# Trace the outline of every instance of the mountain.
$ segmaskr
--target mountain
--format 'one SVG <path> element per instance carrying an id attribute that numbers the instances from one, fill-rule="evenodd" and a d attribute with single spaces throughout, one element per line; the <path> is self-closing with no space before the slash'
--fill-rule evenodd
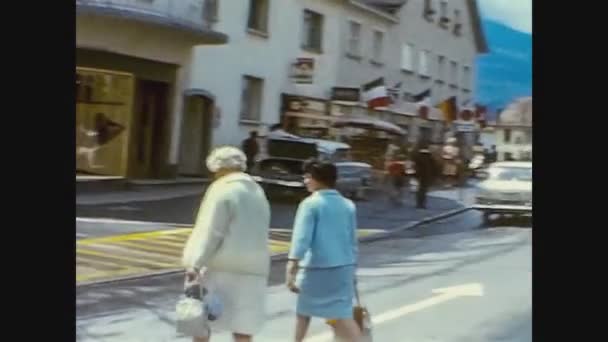
<path id="1" fill-rule="evenodd" d="M 490 52 L 477 58 L 476 64 L 477 70 L 476 90 L 477 102 L 488 106 L 488 120 L 495 120 L 495 110 L 503 108 L 519 97 L 532 96 L 532 35 L 515 30 L 495 21 L 485 19 L 481 21 L 488 43 Z"/>

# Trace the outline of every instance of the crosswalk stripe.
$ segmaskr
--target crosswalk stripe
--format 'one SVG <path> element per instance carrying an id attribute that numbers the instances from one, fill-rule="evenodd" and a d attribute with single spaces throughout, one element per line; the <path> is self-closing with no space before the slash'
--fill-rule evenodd
<path id="1" fill-rule="evenodd" d="M 92 273 L 84 274 L 77 274 L 76 279 L 77 282 L 82 282 L 99 280 L 101 279 L 114 278 L 122 276 L 127 276 L 139 274 L 143 274 L 149 270 L 137 268 L 129 268 L 127 269 L 113 272 L 97 271 Z"/>
<path id="2" fill-rule="evenodd" d="M 175 242 L 183 244 L 187 243 L 186 242 L 187 238 L 181 238 L 174 236 L 164 235 L 166 236 L 160 236 L 155 239 L 157 239 L 167 241 Z"/>
<path id="3" fill-rule="evenodd" d="M 178 249 L 182 249 L 185 247 L 185 243 L 180 243 L 166 240 L 157 238 L 153 239 L 143 240 L 131 240 L 134 241 L 143 241 L 155 243 L 155 244 L 171 248 Z"/>
<path id="4" fill-rule="evenodd" d="M 169 255 L 177 257 L 181 257 L 182 253 L 182 250 L 167 248 L 164 246 L 156 244 L 152 241 L 141 240 L 139 241 L 118 241 L 113 243 L 115 244 L 131 248 L 138 250 L 148 251 L 163 254 Z"/>
<path id="5" fill-rule="evenodd" d="M 153 231 L 123 235 L 81 239 L 77 240 L 77 258 L 76 262 L 77 272 L 77 283 L 132 276 L 145 275 L 156 271 L 175 270 L 180 268 L 183 249 L 192 232 L 192 228 L 176 228 L 178 229 Z M 273 255 L 288 252 L 291 244 L 291 229 L 278 229 L 272 228 L 269 232 L 268 247 Z M 361 229 L 357 231 L 359 237 L 367 236 L 373 233 L 383 231 L 376 229 Z"/>
<path id="6" fill-rule="evenodd" d="M 152 262 L 170 263 L 171 264 L 176 263 L 178 258 L 177 256 L 173 256 L 163 255 L 155 252 L 149 251 L 140 251 L 135 249 L 114 244 L 99 244 L 94 246 L 88 246 L 87 249 L 107 253 L 111 255 L 119 255 L 126 258 L 132 258 L 136 261 L 146 260 Z"/>
<path id="7" fill-rule="evenodd" d="M 77 265 L 82 264 L 91 266 L 95 267 L 96 266 L 103 266 L 115 269 L 122 269 L 126 267 L 123 267 L 125 266 L 115 262 L 109 262 L 102 260 L 98 260 L 92 259 L 89 257 L 85 255 L 77 255 L 76 263 Z"/>
<path id="8" fill-rule="evenodd" d="M 147 260 L 143 260 L 123 257 L 114 255 L 109 255 L 111 254 L 80 248 L 82 249 L 77 249 L 77 253 L 99 257 L 105 259 L 113 259 L 117 260 L 122 261 L 128 264 L 148 265 L 143 267 L 151 267 L 155 269 L 164 268 L 171 268 L 176 266 L 175 264 L 171 264 L 162 262 L 151 262 Z"/>

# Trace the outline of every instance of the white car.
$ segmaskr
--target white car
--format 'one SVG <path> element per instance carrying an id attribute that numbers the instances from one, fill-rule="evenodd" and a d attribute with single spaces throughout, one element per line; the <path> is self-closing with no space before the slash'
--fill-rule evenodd
<path id="1" fill-rule="evenodd" d="M 498 162 L 490 165 L 488 169 L 482 173 L 483 181 L 478 184 L 478 192 L 476 196 L 476 202 L 473 208 L 484 212 L 484 223 L 488 223 L 492 214 L 507 214 L 523 216 L 532 216 L 532 162 Z"/>

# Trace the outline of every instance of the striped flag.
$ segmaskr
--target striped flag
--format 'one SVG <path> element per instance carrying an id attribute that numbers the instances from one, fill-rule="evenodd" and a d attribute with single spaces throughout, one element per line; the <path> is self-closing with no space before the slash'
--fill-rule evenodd
<path id="1" fill-rule="evenodd" d="M 438 108 L 442 111 L 444 116 L 444 120 L 448 123 L 450 123 L 456 120 L 457 115 L 458 111 L 456 103 L 456 98 L 455 96 L 451 96 L 451 97 L 443 101 L 437 105 L 437 109 Z"/>
<path id="2" fill-rule="evenodd" d="M 388 95 L 386 87 L 384 82 L 384 78 L 379 78 L 362 86 L 363 93 L 362 96 L 364 101 L 367 102 L 368 107 L 372 109 L 380 107 L 385 107 L 389 106 L 392 102 L 391 97 Z"/>

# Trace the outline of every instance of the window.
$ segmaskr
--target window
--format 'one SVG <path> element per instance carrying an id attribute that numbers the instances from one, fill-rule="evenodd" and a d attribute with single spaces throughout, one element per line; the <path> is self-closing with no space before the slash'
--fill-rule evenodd
<path id="1" fill-rule="evenodd" d="M 447 7 L 448 5 L 447 0 L 441 0 L 440 5 L 440 16 L 443 18 L 447 18 Z"/>
<path id="2" fill-rule="evenodd" d="M 462 26 L 460 16 L 460 10 L 455 10 L 454 13 L 454 26 L 453 33 L 457 36 L 459 36 L 461 33 Z"/>
<path id="3" fill-rule="evenodd" d="M 373 61 L 378 62 L 382 62 L 384 38 L 384 33 L 380 31 L 374 31 L 373 38 Z"/>
<path id="4" fill-rule="evenodd" d="M 433 7 L 433 1 L 431 0 L 425 0 L 424 4 L 423 15 L 423 16 L 427 21 L 432 22 L 433 20 L 433 16 L 436 12 Z"/>
<path id="5" fill-rule="evenodd" d="M 263 79 L 250 76 L 243 76 L 242 88 L 240 120 L 245 121 L 260 121 L 261 115 L 260 117 L 263 89 Z"/>
<path id="6" fill-rule="evenodd" d="M 437 76 L 436 74 L 437 79 L 444 81 L 445 79 L 444 75 L 445 69 L 445 57 L 443 56 L 438 56 L 437 63 Z"/>
<path id="7" fill-rule="evenodd" d="M 432 91 L 432 95 L 434 98 L 434 102 L 437 103 L 446 99 L 449 96 L 446 96 L 444 88 L 444 84 L 441 80 L 436 80 L 434 85 L 434 89 Z"/>
<path id="8" fill-rule="evenodd" d="M 248 29 L 264 33 L 268 33 L 267 21 L 268 23 L 268 0 L 250 0 L 249 14 L 248 21 Z"/>
<path id="9" fill-rule="evenodd" d="M 429 67 L 429 58 L 430 52 L 425 50 L 421 51 L 420 55 L 419 66 L 419 73 L 421 76 L 428 77 L 430 76 Z"/>
<path id="10" fill-rule="evenodd" d="M 349 55 L 358 57 L 361 53 L 361 24 L 353 21 L 349 21 L 349 30 L 348 51 Z"/>
<path id="11" fill-rule="evenodd" d="M 469 66 L 465 66 L 463 67 L 462 84 L 462 88 L 467 89 L 471 89 L 470 86 L 471 79 L 470 76 L 470 68 Z"/>
<path id="12" fill-rule="evenodd" d="M 410 71 L 414 71 L 413 65 L 414 53 L 414 48 L 412 44 L 404 44 L 402 48 L 401 65 L 401 69 L 404 70 Z"/>
<path id="13" fill-rule="evenodd" d="M 506 143 L 510 143 L 511 139 L 511 130 L 509 129 L 505 129 L 504 132 L 504 142 Z"/>
<path id="14" fill-rule="evenodd" d="M 447 0 L 441 0 L 440 5 L 440 26 L 445 29 L 449 28 L 448 27 L 448 24 L 450 20 L 448 17 L 448 7 Z"/>
<path id="15" fill-rule="evenodd" d="M 458 65 L 456 61 L 451 61 L 450 64 L 450 84 L 453 85 L 457 85 L 458 83 Z"/>
<path id="16" fill-rule="evenodd" d="M 313 51 L 318 52 L 322 52 L 322 41 L 323 21 L 323 17 L 321 14 L 308 10 L 304 10 L 303 19 L 303 27 L 302 48 Z"/>
<path id="17" fill-rule="evenodd" d="M 218 21 L 219 9 L 219 7 L 218 0 L 205 0 L 204 3 L 204 20 L 208 20 L 213 22 Z"/>

